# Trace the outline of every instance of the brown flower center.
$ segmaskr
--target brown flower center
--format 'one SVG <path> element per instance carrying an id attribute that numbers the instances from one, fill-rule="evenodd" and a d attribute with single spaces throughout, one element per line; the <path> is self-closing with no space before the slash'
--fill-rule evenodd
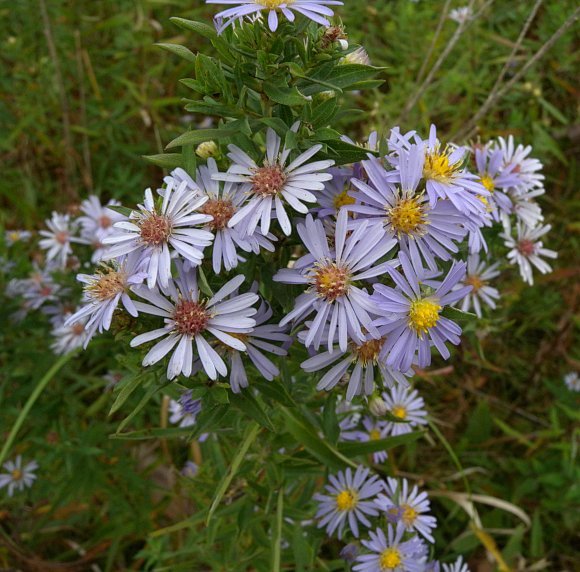
<path id="1" fill-rule="evenodd" d="M 112 225 L 112 221 L 111 218 L 105 215 L 102 215 L 99 219 L 99 223 L 100 227 L 104 228 L 108 228 Z"/>
<path id="2" fill-rule="evenodd" d="M 151 213 L 148 217 L 143 219 L 140 224 L 140 231 L 141 239 L 147 244 L 151 246 L 157 246 L 168 241 L 167 240 L 172 233 L 171 221 L 165 216 L 159 215 L 155 213 Z"/>
<path id="3" fill-rule="evenodd" d="M 380 353 L 381 348 L 383 343 L 383 339 L 371 339 L 355 347 L 355 352 L 359 360 L 365 365 L 372 362 L 376 362 Z"/>
<path id="4" fill-rule="evenodd" d="M 205 307 L 200 303 L 187 300 L 184 300 L 176 305 L 173 315 L 173 319 L 175 322 L 175 328 L 180 334 L 193 336 L 197 335 L 206 329 L 210 316 Z"/>
<path id="5" fill-rule="evenodd" d="M 285 173 L 281 166 L 277 164 L 273 165 L 267 165 L 260 168 L 255 172 L 252 178 L 253 187 L 252 189 L 255 194 L 262 197 L 272 196 L 277 194 L 282 190 L 287 178 Z"/>
<path id="6" fill-rule="evenodd" d="M 534 242 L 528 239 L 523 239 L 519 241 L 517 248 L 520 253 L 525 256 L 528 257 L 535 253 L 535 246 Z"/>
<path id="7" fill-rule="evenodd" d="M 63 245 L 69 242 L 69 233 L 66 231 L 59 231 L 55 233 L 55 239 L 58 243 Z"/>
<path id="8" fill-rule="evenodd" d="M 84 325 L 80 323 L 77 323 L 72 326 L 72 333 L 76 336 L 80 336 L 84 333 L 85 329 Z"/>
<path id="9" fill-rule="evenodd" d="M 119 272 L 112 268 L 108 268 L 105 274 L 101 274 L 92 282 L 86 286 L 87 293 L 94 299 L 101 301 L 112 299 L 119 293 L 124 291 L 126 287 L 126 282 L 127 276 L 125 272 Z"/>
<path id="10" fill-rule="evenodd" d="M 213 199 L 206 202 L 202 209 L 199 209 L 201 213 L 212 216 L 213 220 L 208 223 L 211 229 L 215 231 L 224 229 L 235 212 L 235 208 L 230 200 Z"/>
<path id="11" fill-rule="evenodd" d="M 475 293 L 481 289 L 485 284 L 485 283 L 479 276 L 475 275 L 468 275 L 465 280 L 465 284 L 467 285 L 471 285 L 472 287 L 472 293 Z"/>
<path id="12" fill-rule="evenodd" d="M 342 296 L 346 295 L 350 288 L 350 272 L 345 268 L 337 266 L 335 263 L 328 263 L 327 265 L 319 266 L 314 275 L 314 286 L 317 294 L 327 302 L 332 302 Z"/>
<path id="13" fill-rule="evenodd" d="M 12 480 L 15 481 L 19 481 L 22 479 L 23 475 L 23 474 L 22 470 L 18 469 L 14 469 L 11 473 Z"/>

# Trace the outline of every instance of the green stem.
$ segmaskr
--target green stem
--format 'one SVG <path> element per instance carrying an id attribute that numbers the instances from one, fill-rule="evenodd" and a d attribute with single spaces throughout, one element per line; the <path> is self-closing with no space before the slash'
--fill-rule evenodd
<path id="1" fill-rule="evenodd" d="M 62 366 L 70 360 L 76 352 L 72 352 L 60 357 L 47 372 L 37 385 L 25 404 L 12 428 L 8 437 L 0 453 L 0 465 L 3 463 L 15 439 L 17 434 L 34 404 L 53 377 L 60 370 Z"/>

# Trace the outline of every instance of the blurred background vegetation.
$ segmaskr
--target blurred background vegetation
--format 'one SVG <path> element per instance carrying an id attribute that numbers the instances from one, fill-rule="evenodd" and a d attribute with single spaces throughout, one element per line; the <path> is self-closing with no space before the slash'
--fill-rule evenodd
<path id="1" fill-rule="evenodd" d="M 576 24 L 478 124 L 481 139 L 513 134 L 519 142 L 534 145 L 534 155 L 545 163 L 546 195 L 540 198 L 547 222 L 554 225 L 546 244 L 560 253 L 553 274 L 537 279 L 535 287 L 525 287 L 514 274 L 503 279 L 501 309 L 475 326 L 451 362 L 423 373 L 417 386 L 464 469 L 473 492 L 504 499 L 520 507 L 531 518 L 531 525 L 503 535 L 516 521 L 504 512 L 488 509 L 486 527 L 499 530 L 496 541 L 511 569 L 523 569 L 579 570 L 580 470 L 577 462 L 579 401 L 562 383 L 563 374 L 580 368 L 578 337 L 580 200 L 578 190 L 578 158 L 580 154 L 578 31 Z M 189 95 L 178 79 L 191 76 L 189 63 L 158 47 L 154 43 L 182 43 L 195 52 L 209 49 L 200 38 L 184 34 L 169 22 L 171 15 L 207 21 L 215 11 L 198 0 L 75 0 L 22 0 L 0 3 L 0 163 L 0 227 L 37 230 L 52 209 L 72 208 L 90 193 L 135 204 L 144 188 L 161 180 L 162 171 L 141 157 L 162 152 L 165 143 L 205 119 L 184 113 L 181 98 Z M 175 475 L 164 469 L 165 453 L 107 438 L 120 419 L 105 417 L 111 397 L 103 393 L 103 362 L 86 357 L 65 367 L 36 412 L 17 449 L 28 457 L 43 457 L 57 471 L 39 476 L 26 513 L 0 504 L 0 528 L 17 532 L 0 542 L 0 567 L 16 560 L 24 570 L 61 570 L 48 560 L 77 561 L 76 570 L 88 570 L 95 559 L 104 570 L 155 569 L 160 553 L 180 550 L 179 538 L 148 537 L 149 532 L 185 517 L 192 508 L 175 483 Z M 352 41 L 366 46 L 373 64 L 385 67 L 386 85 L 355 102 L 369 114 L 367 122 L 345 120 L 344 131 L 361 139 L 373 128 L 385 133 L 401 119 L 405 105 L 417 88 L 417 78 L 438 23 L 445 0 L 348 0 L 340 12 Z M 462 128 L 480 107 L 505 62 L 534 3 L 530 0 L 495 0 L 467 30 L 400 127 L 426 132 L 432 121 L 449 137 Z M 55 359 L 46 349 L 42 324 L 18 328 L 3 323 L 0 331 L 1 435 L 6 433 L 36 381 Z M 458 470 L 443 446 L 420 442 L 389 460 L 393 468 L 402 468 L 427 484 L 444 482 Z M 506 77 L 514 75 L 578 6 L 575 0 L 545 0 L 540 7 Z M 469 554 L 472 571 L 492 571 L 478 536 L 463 533 L 468 519 L 451 499 L 434 501 L 444 538 L 456 539 L 447 550 Z M 458 27 L 447 18 L 426 69 L 430 69 Z M 210 467 L 195 486 L 199 502 L 216 487 Z M 210 457 L 223 468 L 224 454 L 212 443 Z M 150 411 L 142 414 L 141 426 L 160 424 Z"/>

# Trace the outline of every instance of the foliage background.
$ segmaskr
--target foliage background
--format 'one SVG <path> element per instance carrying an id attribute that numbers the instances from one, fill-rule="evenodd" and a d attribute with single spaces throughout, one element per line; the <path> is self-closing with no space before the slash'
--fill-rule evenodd
<path id="1" fill-rule="evenodd" d="M 417 381 L 431 414 L 464 468 L 471 491 L 513 502 L 529 515 L 533 525 L 494 538 L 511 569 L 548 560 L 547 570 L 574 570 L 580 556 L 579 531 L 578 398 L 563 387 L 562 375 L 580 367 L 578 336 L 580 198 L 577 191 L 580 126 L 578 119 L 578 59 L 573 28 L 479 124 L 482 139 L 512 134 L 546 164 L 546 193 L 540 202 L 552 227 L 548 246 L 560 252 L 554 273 L 525 288 L 514 273 L 503 275 L 501 308 L 476 326 L 448 364 L 438 363 Z M 132 204 L 163 174 L 141 156 L 162 152 L 165 143 L 204 118 L 186 115 L 180 99 L 188 94 L 178 79 L 192 75 L 187 62 L 153 45 L 157 42 L 186 44 L 193 52 L 209 49 L 199 38 L 183 33 L 169 22 L 171 15 L 207 21 L 213 12 L 199 1 L 132 0 L 76 1 L 19 0 L 0 4 L 0 164 L 0 227 L 38 229 L 52 209 L 72 208 L 90 193 Z M 40 461 L 39 480 L 23 499 L 0 500 L 0 564 L 30 570 L 60 570 L 55 561 L 76 562 L 76 570 L 86 570 L 93 560 L 104 570 L 232 570 L 251 570 L 263 559 L 264 524 L 276 510 L 276 498 L 262 489 L 254 471 L 263 460 L 258 455 L 244 467 L 229 491 L 236 518 L 225 515 L 207 529 L 152 535 L 155 531 L 181 521 L 210 502 L 218 479 L 230 464 L 245 426 L 231 423 L 217 441 L 204 444 L 202 470 L 194 485 L 176 475 L 188 453 L 178 440 L 123 441 L 111 439 L 124 412 L 108 417 L 112 394 L 104 393 L 107 345 L 97 341 L 95 349 L 65 365 L 27 419 L 14 452 Z M 346 118 L 344 129 L 352 138 L 394 126 L 416 85 L 415 80 L 436 26 L 444 1 L 379 0 L 361 3 L 348 0 L 341 14 L 352 40 L 366 46 L 374 65 L 387 67 L 384 87 L 355 101 L 369 119 Z M 491 88 L 533 3 L 529 1 L 496 0 L 464 36 L 401 127 L 426 132 L 431 121 L 450 136 L 469 120 Z M 55 360 L 46 345 L 46 324 L 34 316 L 15 328 L 9 321 L 10 307 L 0 308 L 0 435 L 6 435 L 33 387 Z M 452 459 L 440 442 L 425 439 L 391 453 L 389 467 L 420 479 L 428 489 L 466 490 Z M 473 570 L 491 570 L 480 539 L 469 533 L 467 518 L 451 500 L 438 499 L 434 503 L 440 523 L 438 548 L 445 554 L 467 553 Z M 577 7 L 573 0 L 544 1 L 515 62 L 514 73 Z M 325 563 L 310 553 L 295 529 L 284 527 L 293 549 L 285 550 L 286 569 L 336 569 L 337 546 L 325 546 Z M 512 529 L 518 521 L 503 511 L 483 508 L 486 528 Z M 160 398 L 140 412 L 132 425 L 139 428 L 161 425 Z M 455 30 L 457 24 L 447 20 L 435 51 L 436 58 Z M 250 518 L 256 501 L 262 507 L 264 520 Z M 307 501 L 312 490 L 297 491 Z"/>

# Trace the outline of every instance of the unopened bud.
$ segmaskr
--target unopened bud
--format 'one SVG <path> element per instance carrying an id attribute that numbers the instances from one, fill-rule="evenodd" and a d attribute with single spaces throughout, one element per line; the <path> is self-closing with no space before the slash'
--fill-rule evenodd
<path id="1" fill-rule="evenodd" d="M 349 45 L 348 41 L 344 39 L 340 39 L 339 41 L 340 47 L 341 45 L 342 50 L 347 50 L 349 46 Z"/>
<path id="2" fill-rule="evenodd" d="M 340 552 L 340 557 L 348 562 L 354 562 L 357 557 L 359 552 L 358 547 L 355 543 L 350 543 L 345 545 Z"/>
<path id="3" fill-rule="evenodd" d="M 342 63 L 348 64 L 371 65 L 370 58 L 368 54 L 364 48 L 360 47 L 354 51 L 348 54 L 342 59 Z"/>
<path id="4" fill-rule="evenodd" d="M 219 149 L 217 145 L 214 141 L 207 141 L 198 145 L 196 149 L 196 153 L 199 157 L 203 159 L 207 159 L 211 157 L 214 157 L 218 155 Z"/>
<path id="5" fill-rule="evenodd" d="M 369 406 L 369 410 L 374 416 L 378 417 L 382 417 L 388 412 L 387 406 L 383 399 L 379 396 L 374 396 L 370 398 Z"/>

